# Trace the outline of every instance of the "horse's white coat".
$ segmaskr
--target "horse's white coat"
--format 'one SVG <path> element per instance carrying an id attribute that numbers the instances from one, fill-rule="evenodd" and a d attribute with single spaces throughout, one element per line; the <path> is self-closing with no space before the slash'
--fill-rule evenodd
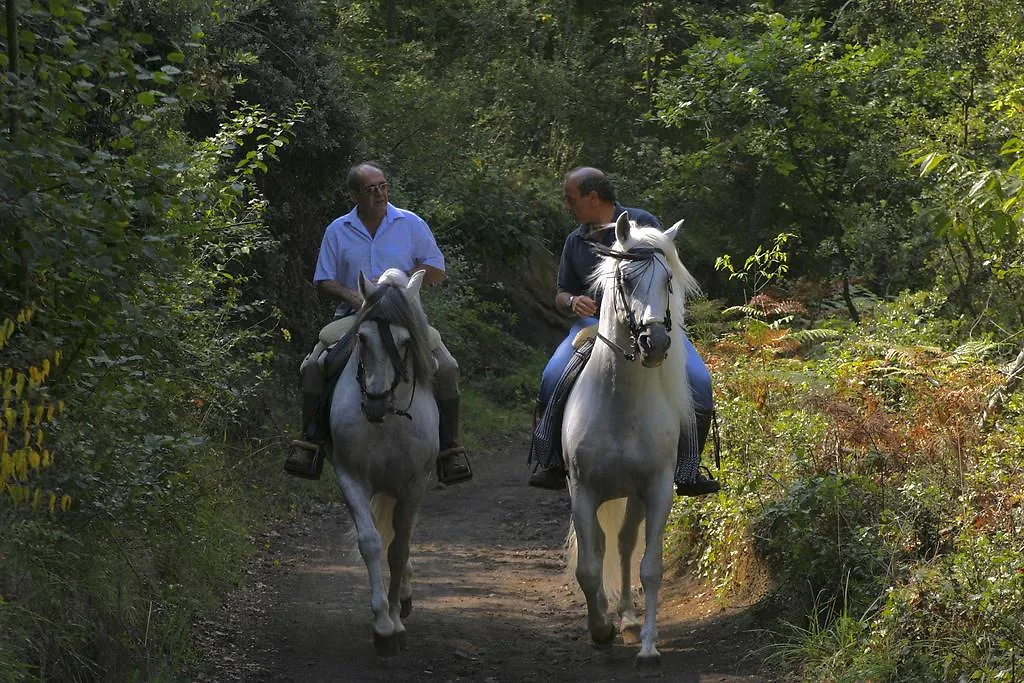
<path id="1" fill-rule="evenodd" d="M 595 285 L 604 289 L 598 332 L 622 349 L 634 348 L 614 275 L 619 268 L 625 277 L 623 293 L 638 322 L 657 327 L 671 310 L 670 343 L 659 366 L 646 368 L 639 357 L 631 363 L 615 347 L 599 339 L 566 403 L 562 431 L 572 504 L 569 557 L 587 601 L 589 630 L 596 645 L 610 645 L 616 630 L 608 611 L 609 600 L 618 600 L 617 610 L 622 631 L 633 631 L 639 623 L 633 608 L 630 571 L 633 552 L 643 550 L 639 575 L 646 599 L 638 663 L 658 663 L 656 614 L 663 569 L 662 551 L 664 530 L 673 500 L 673 478 L 680 433 L 693 434 L 693 405 L 685 371 L 685 346 L 682 329 L 686 294 L 697 290 L 696 282 L 681 263 L 672 241 L 682 222 L 665 231 L 635 225 L 624 214 L 616 224 L 616 251 L 642 246 L 659 248 L 665 253 L 640 262 L 605 257 L 594 276 Z M 618 565 L 618 581 L 604 568 L 609 558 Z M 637 549 L 637 536 L 643 526 L 645 538 Z"/>
<path id="2" fill-rule="evenodd" d="M 331 457 L 340 488 L 353 519 L 359 550 L 369 573 L 375 642 L 387 649 L 395 649 L 388 641 L 406 631 L 401 619 L 402 602 L 411 607 L 409 547 L 415 520 L 439 451 L 438 411 L 428 377 L 415 377 L 413 353 L 406 356 L 406 372 L 417 382 L 399 382 L 394 390 L 391 408 L 408 412 L 411 418 L 388 413 L 380 423 L 370 422 L 361 407 L 364 399 L 356 374 L 361 359 L 364 367 L 364 384 L 368 393 L 388 393 L 396 374 L 374 321 L 361 323 L 356 346 L 341 375 L 331 403 L 330 426 L 333 444 Z M 388 270 L 375 285 L 359 280 L 365 300 L 374 290 L 389 283 L 403 287 L 405 297 L 422 314 L 418 296 L 423 274 L 419 272 L 409 278 L 399 270 Z M 415 344 L 408 330 L 391 324 L 392 334 L 401 352 L 406 344 Z M 390 584 L 385 592 L 383 566 L 385 552 L 390 571 Z"/>

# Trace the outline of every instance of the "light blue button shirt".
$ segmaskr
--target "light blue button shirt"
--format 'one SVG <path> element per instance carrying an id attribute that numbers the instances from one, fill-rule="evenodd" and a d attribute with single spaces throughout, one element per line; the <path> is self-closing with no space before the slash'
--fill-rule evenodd
<path id="1" fill-rule="evenodd" d="M 407 273 L 422 264 L 445 270 L 444 258 L 427 223 L 417 215 L 388 203 L 386 215 L 372 238 L 355 209 L 331 222 L 326 230 L 321 245 L 313 281 L 317 283 L 327 280 L 335 280 L 345 287 L 358 290 L 358 276 L 361 271 L 369 280 L 376 281 L 387 268 L 398 268 Z M 348 315 L 354 309 L 343 301 L 335 311 L 336 316 Z"/>

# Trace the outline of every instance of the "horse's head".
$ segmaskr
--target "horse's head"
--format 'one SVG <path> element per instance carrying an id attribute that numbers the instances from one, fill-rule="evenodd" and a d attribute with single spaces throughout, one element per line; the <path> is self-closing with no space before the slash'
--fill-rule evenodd
<path id="1" fill-rule="evenodd" d="M 429 328 L 419 302 L 419 294 L 423 273 L 418 271 L 410 278 L 397 269 L 389 269 L 373 284 L 360 273 L 359 286 L 364 302 L 357 315 L 355 326 L 356 331 L 357 377 L 363 398 L 362 409 L 369 422 L 380 423 L 388 414 L 409 415 L 394 405 L 397 390 L 402 384 L 423 385 L 428 389 L 433 377 L 434 365 L 429 344 Z"/>
<path id="2" fill-rule="evenodd" d="M 673 324 L 683 325 L 683 293 L 696 289 L 696 284 L 680 262 L 673 241 L 681 225 L 680 221 L 664 232 L 654 227 L 636 225 L 624 211 L 615 223 L 615 244 L 612 249 L 602 251 L 605 258 L 599 272 L 597 282 L 604 290 L 605 301 L 611 298 L 614 313 L 629 332 L 631 351 L 623 353 L 628 359 L 638 355 L 644 367 L 659 367 L 664 361 L 671 345 Z M 674 277 L 683 280 L 677 291 L 673 289 Z"/>

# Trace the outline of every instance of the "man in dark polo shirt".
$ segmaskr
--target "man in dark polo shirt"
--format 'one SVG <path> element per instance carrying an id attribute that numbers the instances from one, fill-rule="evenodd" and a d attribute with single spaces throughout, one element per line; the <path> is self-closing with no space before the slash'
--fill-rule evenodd
<path id="1" fill-rule="evenodd" d="M 596 242 L 610 247 L 614 242 L 614 222 L 625 211 L 636 223 L 663 228 L 657 218 L 643 209 L 624 207 L 617 202 L 615 188 L 605 173 L 596 168 L 580 167 L 566 174 L 563 185 L 563 201 L 579 225 L 566 238 L 561 256 L 557 281 L 556 308 L 578 318 L 565 339 L 557 348 L 544 370 L 538 400 L 542 410 L 547 404 L 574 351 L 572 343 L 578 332 L 596 323 L 600 304 L 591 295 L 588 280 L 599 259 L 590 246 Z M 707 439 L 714 411 L 710 374 L 688 337 L 686 343 L 687 352 L 686 371 L 693 396 L 697 430 L 695 445 L 691 445 L 691 440 L 681 435 L 675 481 L 678 495 L 692 496 L 709 494 L 720 490 L 720 482 L 702 474 L 699 467 L 700 454 Z M 529 479 L 530 485 L 542 488 L 559 489 L 566 487 L 566 474 L 561 462 L 555 462 L 545 467 L 543 462 Z"/>

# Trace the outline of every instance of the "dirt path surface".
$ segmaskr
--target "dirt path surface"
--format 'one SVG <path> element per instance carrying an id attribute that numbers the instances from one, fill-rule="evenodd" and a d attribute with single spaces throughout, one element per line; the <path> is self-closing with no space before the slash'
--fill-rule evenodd
<path id="1" fill-rule="evenodd" d="M 233 595 L 224 609 L 222 623 L 207 625 L 203 647 L 211 656 L 198 681 L 480 681 L 486 683 L 530 681 L 628 681 L 646 678 L 633 668 L 638 646 L 615 645 L 610 651 L 593 650 L 586 629 L 584 601 L 574 579 L 566 574 L 562 545 L 568 522 L 568 494 L 526 487 L 525 436 L 499 438 L 490 451 L 473 456 L 475 479 L 447 488 L 436 486 L 429 490 L 413 540 L 414 610 L 406 620 L 408 649 L 388 659 L 377 657 L 372 644 L 367 573 L 357 553 L 342 546 L 350 521 L 343 503 L 313 504 L 266 539 L 266 549 L 252 569 L 253 584 Z M 692 580 L 666 575 L 659 608 L 660 680 L 696 682 L 771 681 L 771 677 L 760 669 L 757 634 L 747 609 L 721 606 Z"/>

